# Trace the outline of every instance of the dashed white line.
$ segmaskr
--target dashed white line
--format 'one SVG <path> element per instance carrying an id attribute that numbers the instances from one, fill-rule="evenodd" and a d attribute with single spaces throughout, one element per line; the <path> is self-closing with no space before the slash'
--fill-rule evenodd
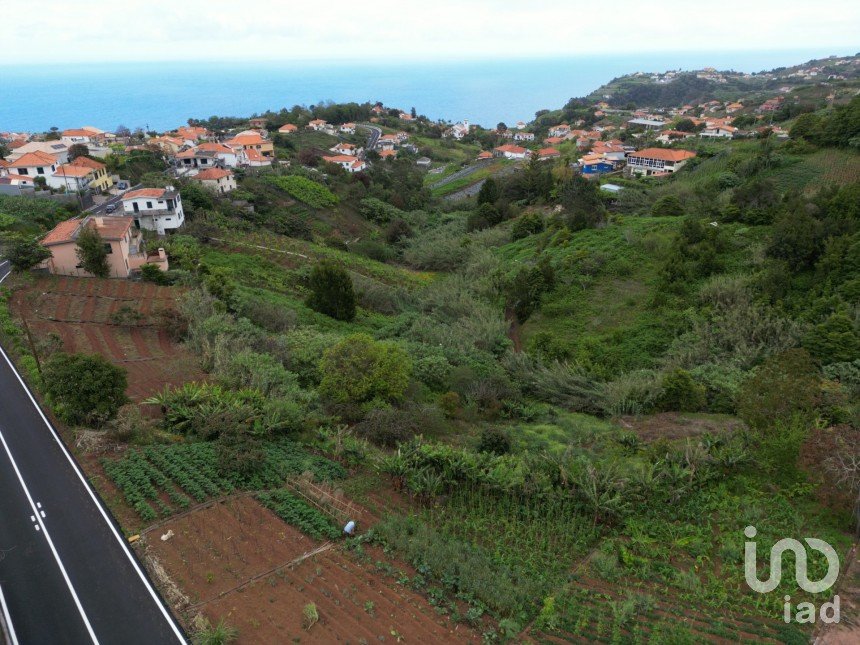
<path id="1" fill-rule="evenodd" d="M 87 630 L 94 644 L 98 645 L 98 640 L 92 628 L 80 601 L 70 580 L 64 566 L 45 526 L 40 519 L 35 516 L 31 516 L 31 520 L 36 522 L 36 531 L 42 530 L 49 547 L 56 561 L 60 571 L 70 592 Z M 0 431 L 0 440 L 11 463 L 14 471 L 33 510 L 36 511 L 36 506 L 17 465 L 1 430 Z"/>
<path id="2" fill-rule="evenodd" d="M 164 617 L 167 621 L 179 642 L 185 644 L 186 640 L 173 618 L 159 597 L 128 547 L 127 543 L 117 530 L 116 527 L 107 514 L 103 506 L 62 441 L 38 404 L 24 381 L 3 348 L 0 346 L 0 352 L 21 385 L 35 409 L 49 430 L 94 503 L 117 541 Z"/>
<path id="3" fill-rule="evenodd" d="M 3 617 L 6 627 L 9 639 L 11 640 L 11 645 L 18 645 L 18 642 L 15 630 L 8 609 L 2 589 L 0 586 L 0 610 L 2 610 Z"/>

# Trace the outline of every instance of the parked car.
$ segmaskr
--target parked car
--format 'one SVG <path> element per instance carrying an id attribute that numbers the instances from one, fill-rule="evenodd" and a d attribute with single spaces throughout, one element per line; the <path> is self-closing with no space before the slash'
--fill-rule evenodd
<path id="1" fill-rule="evenodd" d="M 110 204 L 106 207 L 105 212 L 108 214 L 113 213 L 116 209 L 116 204 Z"/>

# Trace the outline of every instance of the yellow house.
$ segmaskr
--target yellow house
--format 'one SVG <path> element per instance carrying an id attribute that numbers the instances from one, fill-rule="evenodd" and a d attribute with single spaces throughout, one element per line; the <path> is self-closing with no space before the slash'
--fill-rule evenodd
<path id="1" fill-rule="evenodd" d="M 82 156 L 69 163 L 60 166 L 54 171 L 52 185 L 58 184 L 63 186 L 68 190 L 81 190 L 85 188 L 100 191 L 107 191 L 113 186 L 113 182 L 107 170 L 105 165 L 87 157 Z"/>

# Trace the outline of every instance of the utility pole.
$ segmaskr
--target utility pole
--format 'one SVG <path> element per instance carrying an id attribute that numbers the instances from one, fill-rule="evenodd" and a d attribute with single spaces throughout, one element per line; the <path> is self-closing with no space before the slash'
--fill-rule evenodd
<path id="1" fill-rule="evenodd" d="M 38 355 L 30 330 L 29 326 L 25 317 L 22 317 L 22 320 L 30 349 L 34 357 L 36 364 L 37 370 L 40 376 L 42 375 L 42 371 L 40 361 Z"/>

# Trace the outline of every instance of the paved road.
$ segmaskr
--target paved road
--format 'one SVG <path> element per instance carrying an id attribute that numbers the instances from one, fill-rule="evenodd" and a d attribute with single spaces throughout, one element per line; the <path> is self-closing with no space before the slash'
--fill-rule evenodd
<path id="1" fill-rule="evenodd" d="M 444 199 L 450 201 L 455 201 L 468 198 L 477 195 L 483 185 L 486 181 L 486 179 L 481 179 L 479 181 L 453 193 L 444 196 Z M 492 175 L 497 178 L 502 177 L 511 173 L 521 166 L 517 164 L 511 166 L 507 166 Z"/>
<path id="2" fill-rule="evenodd" d="M 431 190 L 435 188 L 441 187 L 459 179 L 469 176 L 482 168 L 493 163 L 496 159 L 489 159 L 485 160 L 477 161 L 470 165 L 462 169 L 435 182 L 429 186 Z"/>
<path id="3" fill-rule="evenodd" d="M 95 205 L 86 210 L 86 213 L 99 215 L 100 214 L 105 214 L 105 210 L 109 204 L 116 204 L 116 209 L 113 214 L 118 215 L 123 214 L 121 201 L 123 194 L 128 191 L 124 191 L 119 195 L 113 196 L 101 204 Z M 127 189 L 130 190 L 135 190 L 143 186 L 139 184 Z"/>
<path id="4" fill-rule="evenodd" d="M 358 124 L 359 127 L 369 131 L 369 134 L 366 149 L 368 151 L 375 149 L 377 143 L 382 134 L 382 129 L 374 125 L 362 124 Z"/>
<path id="5" fill-rule="evenodd" d="M 0 539 L 0 606 L 13 644 L 140 644 L 185 643 L 184 635 L 164 605 L 119 530 L 20 379 L 4 350 L 0 348 Z M 0 267 L 0 276 L 9 270 Z"/>

